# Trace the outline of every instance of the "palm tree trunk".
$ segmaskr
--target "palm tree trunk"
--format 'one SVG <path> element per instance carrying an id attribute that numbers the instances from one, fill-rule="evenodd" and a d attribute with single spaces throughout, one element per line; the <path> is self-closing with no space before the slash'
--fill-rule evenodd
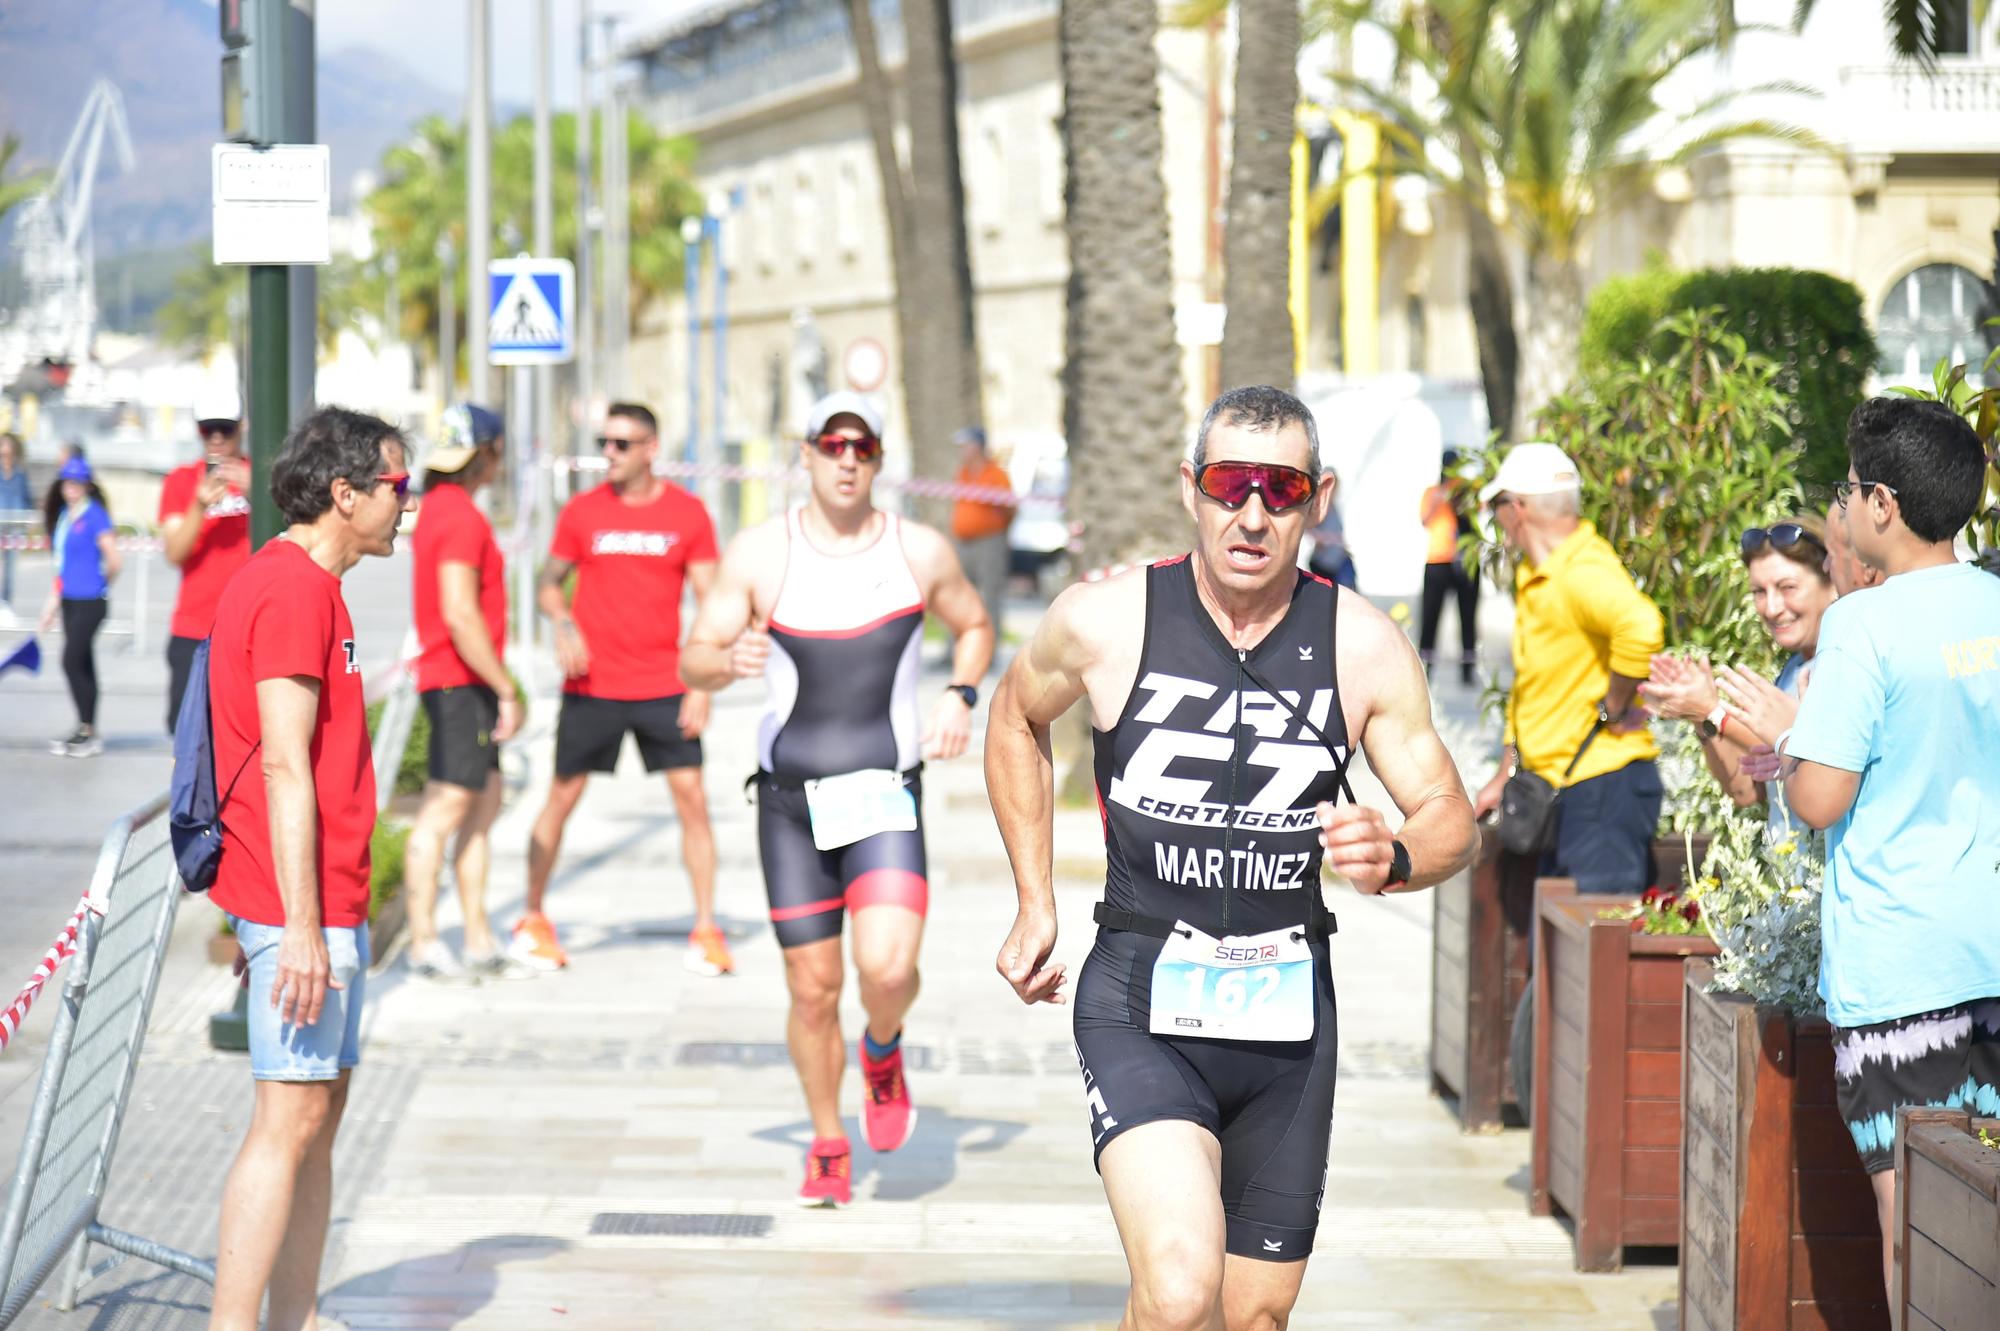
<path id="1" fill-rule="evenodd" d="M 1488 410 L 1489 424 L 1504 444 L 1518 438 L 1517 406 L 1520 353 L 1514 321 L 1513 290 L 1500 233 L 1484 206 L 1485 177 L 1469 154 L 1461 150 L 1458 156 L 1468 169 L 1467 192 L 1460 197 L 1460 211 L 1468 242 L 1468 304 L 1473 320 L 1483 389 Z"/>
<path id="2" fill-rule="evenodd" d="M 1583 310 L 1583 275 L 1575 262 L 1543 253 L 1530 253 L 1528 271 L 1528 306 L 1530 311 L 1526 352 L 1523 363 L 1521 412 L 1530 421 L 1553 397 L 1567 389 L 1575 378 Z"/>
<path id="3" fill-rule="evenodd" d="M 938 411 L 946 417 L 914 440 L 919 471 L 946 476 L 955 468 L 950 433 L 960 427 L 983 424 L 981 381 L 960 152 L 953 27 L 949 0 L 902 0 L 906 48 L 906 105 L 909 133 L 909 177 L 906 197 L 915 266 L 907 277 L 923 298 L 916 311 Z"/>
<path id="4" fill-rule="evenodd" d="M 1235 74 L 1231 164 L 1224 259 L 1227 320 L 1221 354 L 1221 376 L 1224 389 L 1256 383 L 1290 387 L 1297 378 L 1289 295 L 1291 154 L 1298 94 L 1297 65 L 1300 31 L 1298 0 L 1236 0 L 1239 42 Z"/>
<path id="5" fill-rule="evenodd" d="M 1153 0 L 1063 0 L 1058 44 L 1065 96 L 1061 127 L 1067 169 L 1065 226 L 1071 260 L 1066 302 L 1065 421 L 1071 466 L 1070 513 L 1084 524 L 1083 559 L 1087 568 L 1184 549 L 1189 531 L 1174 476 L 1185 445 L 1183 381 L 1170 297 L 1172 279 L 1164 182 L 1156 41 L 1158 14 Z"/>

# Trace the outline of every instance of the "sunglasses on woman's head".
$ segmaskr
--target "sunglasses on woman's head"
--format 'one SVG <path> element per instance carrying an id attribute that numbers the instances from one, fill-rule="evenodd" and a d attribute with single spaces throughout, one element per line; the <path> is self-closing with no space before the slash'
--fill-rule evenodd
<path id="1" fill-rule="evenodd" d="M 1281 512 L 1300 506 L 1312 498 L 1318 484 L 1306 471 L 1281 465 L 1245 462 L 1214 462 L 1195 468 L 1195 487 L 1203 494 L 1233 511 L 1242 508 L 1254 490 L 1261 494 L 1266 511 Z"/>
<path id="2" fill-rule="evenodd" d="M 882 440 L 872 435 L 865 435 L 855 438 L 829 431 L 808 440 L 822 454 L 831 459 L 837 459 L 849 448 L 853 449 L 857 462 L 866 463 L 879 458 L 883 450 Z"/>
<path id="3" fill-rule="evenodd" d="M 1823 543 L 1801 524 L 1794 522 L 1780 522 L 1768 528 L 1752 527 L 1745 530 L 1741 538 L 1741 550 L 1746 555 L 1754 552 L 1767 544 L 1776 549 L 1789 549 L 1800 541 L 1805 540 L 1824 550 Z"/>

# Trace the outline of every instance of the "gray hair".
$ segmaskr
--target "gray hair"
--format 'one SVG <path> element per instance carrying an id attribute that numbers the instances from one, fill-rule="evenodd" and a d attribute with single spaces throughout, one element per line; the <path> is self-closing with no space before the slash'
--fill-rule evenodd
<path id="1" fill-rule="evenodd" d="M 1297 425 L 1303 428 L 1309 446 L 1307 471 L 1316 482 L 1323 473 L 1315 419 L 1303 402 L 1292 394 L 1268 385 L 1237 387 L 1224 393 L 1209 406 L 1199 426 L 1191 459 L 1192 465 L 1198 469 L 1205 464 L 1207 440 L 1212 427 L 1218 425 L 1239 426 L 1257 433 L 1277 433 L 1288 426 Z"/>
<path id="2" fill-rule="evenodd" d="M 1522 496 L 1523 502 L 1532 510 L 1543 516 L 1576 518 L 1581 516 L 1581 495 L 1579 489 L 1569 489 L 1538 495 Z"/>

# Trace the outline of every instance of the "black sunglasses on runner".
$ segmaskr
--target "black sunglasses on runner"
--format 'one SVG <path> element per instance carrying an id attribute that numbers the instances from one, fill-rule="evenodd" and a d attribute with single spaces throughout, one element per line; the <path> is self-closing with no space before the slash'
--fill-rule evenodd
<path id="1" fill-rule="evenodd" d="M 1194 479 L 1198 491 L 1233 511 L 1240 509 L 1248 500 L 1253 490 L 1261 493 L 1266 511 L 1281 512 L 1300 506 L 1312 498 L 1316 488 L 1316 481 L 1303 470 L 1280 465 L 1233 461 L 1209 463 L 1195 469 Z"/>
<path id="2" fill-rule="evenodd" d="M 1780 522 L 1768 528 L 1754 527 L 1745 530 L 1741 538 L 1741 550 L 1746 556 L 1768 544 L 1775 549 L 1787 549 L 1804 540 L 1824 548 L 1820 540 L 1798 522 Z"/>
<path id="3" fill-rule="evenodd" d="M 812 438 L 808 441 L 822 454 L 831 459 L 838 459 L 848 448 L 852 447 L 857 462 L 864 463 L 872 462 L 881 456 L 883 449 L 882 440 L 872 435 L 864 435 L 858 438 L 853 438 L 834 432 L 827 432 Z"/>

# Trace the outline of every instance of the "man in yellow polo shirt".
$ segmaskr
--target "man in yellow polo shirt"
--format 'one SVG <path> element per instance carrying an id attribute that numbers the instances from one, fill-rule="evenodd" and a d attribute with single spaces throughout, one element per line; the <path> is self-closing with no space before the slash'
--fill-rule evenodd
<path id="1" fill-rule="evenodd" d="M 1519 561 L 1515 577 L 1514 674 L 1503 763 L 1475 803 L 1481 817 L 1498 806 L 1505 779 L 1518 763 L 1561 789 L 1552 871 L 1575 878 L 1581 893 L 1638 894 L 1651 884 L 1650 846 L 1660 814 L 1663 787 L 1654 761 L 1658 752 L 1635 694 L 1663 640 L 1663 619 L 1657 607 L 1638 589 L 1611 546 L 1580 514 L 1580 473 L 1572 460 L 1552 443 L 1527 443 L 1514 447 L 1480 496 Z"/>

